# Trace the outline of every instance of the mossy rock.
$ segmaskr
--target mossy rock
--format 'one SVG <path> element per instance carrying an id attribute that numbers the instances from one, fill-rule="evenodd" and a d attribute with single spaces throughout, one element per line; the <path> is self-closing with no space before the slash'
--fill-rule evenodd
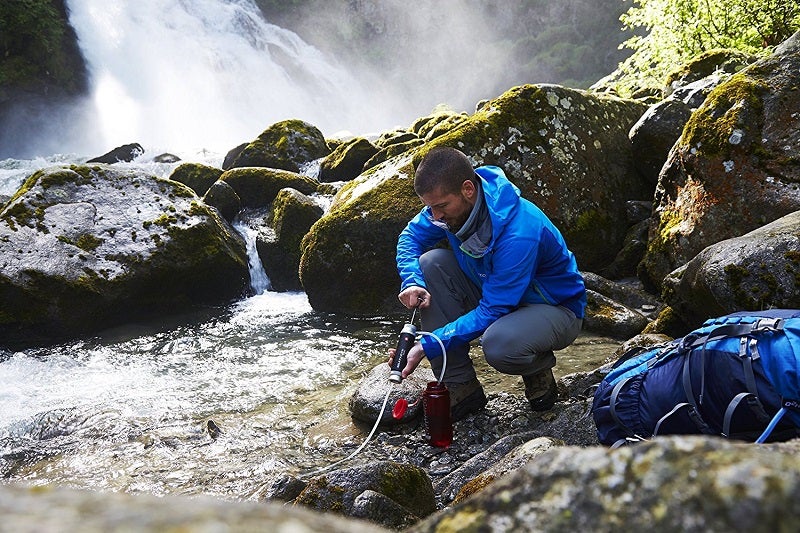
<path id="1" fill-rule="evenodd" d="M 322 182 L 347 181 L 356 177 L 363 171 L 365 163 L 378 152 L 378 148 L 365 138 L 358 137 L 340 145 L 321 162 L 318 180 Z"/>
<path id="2" fill-rule="evenodd" d="M 364 170 L 372 168 L 394 157 L 407 152 L 424 144 L 424 141 L 414 136 L 410 140 L 403 142 L 390 144 L 382 148 L 364 163 Z"/>
<path id="3" fill-rule="evenodd" d="M 330 152 L 323 135 L 315 126 L 301 120 L 291 119 L 274 124 L 261 133 L 257 138 L 242 149 L 235 158 L 230 168 L 247 167 L 264 167 L 287 170 L 293 172 L 300 172 L 303 167 L 317 159 L 327 156 Z"/>
<path id="4" fill-rule="evenodd" d="M 232 222 L 236 216 L 242 209 L 242 203 L 240 198 L 234 189 L 228 183 L 218 180 L 211 185 L 203 197 L 203 201 L 208 205 L 217 209 L 222 217 L 229 222 Z"/>
<path id="5" fill-rule="evenodd" d="M 456 126 L 468 119 L 470 117 L 465 113 L 447 114 L 436 115 L 426 122 L 422 124 L 415 130 L 420 137 L 427 141 L 431 140 L 447 132 Z"/>
<path id="6" fill-rule="evenodd" d="M 199 163 L 191 162 L 181 164 L 174 169 L 170 175 L 169 179 L 182 183 L 190 187 L 198 196 L 203 197 L 211 186 L 219 179 L 223 172 L 222 169 Z"/>
<path id="7" fill-rule="evenodd" d="M 707 50 L 668 74 L 665 84 L 668 92 L 716 73 L 721 72 L 732 74 L 736 73 L 755 61 L 757 57 L 734 49 L 718 49 Z"/>
<path id="8" fill-rule="evenodd" d="M 381 133 L 373 144 L 380 149 L 384 148 L 392 144 L 398 144 L 419 138 L 417 134 L 411 131 L 404 129 L 398 129 Z"/>
<path id="9" fill-rule="evenodd" d="M 295 504 L 326 512 L 330 511 L 340 514 L 350 515 L 357 497 L 365 491 L 370 490 L 381 494 L 405 508 L 419 518 L 424 518 L 436 510 L 433 488 L 429 477 L 423 469 L 409 464 L 403 464 L 387 461 L 369 463 L 364 465 L 330 472 L 312 479 L 295 500 Z"/>
<path id="10" fill-rule="evenodd" d="M 311 194 L 317 191 L 318 182 L 303 175 L 287 171 L 261 167 L 245 167 L 241 168 L 234 168 L 223 173 L 219 179 L 232 187 L 241 200 L 242 207 L 253 208 L 267 207 L 273 202 L 281 189 L 288 188 L 293 188 L 304 194 Z"/>
<path id="11" fill-rule="evenodd" d="M 626 200 L 651 200 L 653 190 L 635 174 L 627 131 L 647 107 L 637 102 L 609 98 L 555 86 L 524 86 L 508 91 L 454 129 L 424 145 L 417 145 L 370 169 L 340 189 L 328 213 L 313 226 L 304 241 L 299 275 L 313 308 L 323 311 L 365 314 L 397 309 L 398 278 L 395 261 L 397 235 L 422 206 L 413 189 L 414 162 L 433 146 L 454 146 L 468 155 L 475 166 L 491 164 L 500 166 L 526 197 L 539 205 L 561 229 L 582 270 L 598 270 L 613 261 L 622 247 L 628 229 Z"/>
<path id="12" fill-rule="evenodd" d="M 186 185 L 131 170 L 120 170 L 102 165 L 55 167 L 36 172 L 28 179 L 0 213 L 0 294 L 4 312 L 0 318 L 0 345 L 14 348 L 60 341 L 124 322 L 171 312 L 181 312 L 200 305 L 225 303 L 243 295 L 248 283 L 247 259 L 244 242 L 216 212 L 201 202 Z"/>
<path id="13" fill-rule="evenodd" d="M 301 241 L 311 227 L 322 216 L 323 210 L 310 198 L 294 189 L 287 188 L 280 191 L 272 204 L 270 219 L 270 225 L 273 231 L 269 233 L 270 239 L 258 238 L 257 249 L 272 287 L 276 291 L 302 290 L 299 275 L 299 267 L 301 255 Z"/>
<path id="14" fill-rule="evenodd" d="M 672 272 L 665 280 L 663 298 L 688 324 L 694 327 L 709 318 L 743 310 L 758 310 L 774 308 L 800 308 L 800 226 L 800 211 L 796 211 L 742 236 L 722 241 L 708 247 L 686 264 Z"/>
<path id="15" fill-rule="evenodd" d="M 701 107 L 692 114 L 660 174 L 654 211 L 657 217 L 651 229 L 647 252 L 640 268 L 640 278 L 659 290 L 666 275 L 686 263 L 708 246 L 720 241 L 741 235 L 800 208 L 800 158 L 786 151 L 786 146 L 800 145 L 800 116 L 795 112 L 800 106 L 800 46 L 791 40 L 772 55 L 749 66 L 712 90 Z"/>
<path id="16" fill-rule="evenodd" d="M 358 315 L 372 315 L 378 310 L 398 310 L 397 293 L 399 282 L 394 260 L 397 237 L 408 221 L 422 207 L 413 189 L 411 155 L 406 155 L 369 170 L 354 180 L 346 183 L 336 196 L 330 209 L 310 230 L 303 240 L 300 267 L 300 280 L 314 309 Z"/>

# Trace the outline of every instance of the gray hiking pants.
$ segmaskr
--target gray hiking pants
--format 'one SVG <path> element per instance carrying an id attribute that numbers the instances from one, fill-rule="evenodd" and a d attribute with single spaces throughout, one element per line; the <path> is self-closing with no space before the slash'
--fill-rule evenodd
<path id="1" fill-rule="evenodd" d="M 564 307 L 544 304 L 523 304 L 517 309 L 495 321 L 483 333 L 481 343 L 485 358 L 488 364 L 502 373 L 516 375 L 530 375 L 552 368 L 556 363 L 553 351 L 565 348 L 577 338 L 582 326 L 582 319 L 577 318 L 572 311 Z M 421 256 L 420 263 L 431 299 L 430 306 L 421 311 L 421 330 L 430 332 L 454 320 L 477 306 L 481 297 L 481 289 L 467 278 L 459 266 L 452 251 L 444 249 L 434 249 Z M 465 383 L 475 377 L 468 344 L 453 348 L 447 352 L 446 383 Z M 431 366 L 436 376 L 440 374 L 443 362 L 442 356 L 431 360 Z"/>

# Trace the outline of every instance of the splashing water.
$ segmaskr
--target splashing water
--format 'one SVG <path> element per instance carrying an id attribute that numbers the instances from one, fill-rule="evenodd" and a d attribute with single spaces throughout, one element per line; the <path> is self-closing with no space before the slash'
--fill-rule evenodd
<path id="1" fill-rule="evenodd" d="M 379 117 L 383 106 L 368 104 L 371 97 L 350 74 L 290 31 L 268 23 L 251 0 L 142 0 L 134 2 L 122 0 L 68 0 L 70 19 L 89 67 L 94 107 L 103 149 L 134 141 L 175 151 L 204 148 L 224 152 L 244 141 L 252 139 L 272 123 L 288 118 L 298 118 L 309 121 L 324 131 L 362 130 Z"/>
<path id="2" fill-rule="evenodd" d="M 255 295 L 262 294 L 264 291 L 271 290 L 271 283 L 267 275 L 257 249 L 257 240 L 258 232 L 240 219 L 235 219 L 232 225 L 237 232 L 244 238 L 247 250 L 251 289 Z"/>

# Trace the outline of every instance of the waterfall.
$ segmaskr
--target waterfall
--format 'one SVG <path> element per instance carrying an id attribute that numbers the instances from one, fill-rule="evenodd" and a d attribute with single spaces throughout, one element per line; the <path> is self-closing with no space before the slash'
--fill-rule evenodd
<path id="1" fill-rule="evenodd" d="M 102 149 L 133 142 L 174 152 L 205 149 L 223 153 L 242 142 L 252 140 L 272 123 L 289 118 L 302 118 L 330 134 L 340 130 L 364 131 L 367 119 L 373 123 L 382 106 L 369 104 L 367 94 L 350 74 L 292 32 L 265 21 L 253 0 L 67 0 L 70 18 L 89 68 L 96 133 Z"/>
<path id="2" fill-rule="evenodd" d="M 271 290 L 271 284 L 257 250 L 257 230 L 251 227 L 245 222 L 237 218 L 232 224 L 234 228 L 245 240 L 248 259 L 251 289 L 255 295 L 261 294 L 265 291 Z"/>

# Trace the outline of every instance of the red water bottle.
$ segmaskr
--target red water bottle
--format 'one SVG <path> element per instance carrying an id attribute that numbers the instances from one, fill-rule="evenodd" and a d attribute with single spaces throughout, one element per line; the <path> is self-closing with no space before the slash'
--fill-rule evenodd
<path id="1" fill-rule="evenodd" d="M 427 387 L 423 393 L 423 408 L 426 427 L 430 438 L 429 443 L 434 446 L 446 448 L 452 443 L 453 433 L 453 428 L 450 413 L 450 401 L 449 392 L 444 384 L 436 381 L 432 381 L 427 383 Z"/>

